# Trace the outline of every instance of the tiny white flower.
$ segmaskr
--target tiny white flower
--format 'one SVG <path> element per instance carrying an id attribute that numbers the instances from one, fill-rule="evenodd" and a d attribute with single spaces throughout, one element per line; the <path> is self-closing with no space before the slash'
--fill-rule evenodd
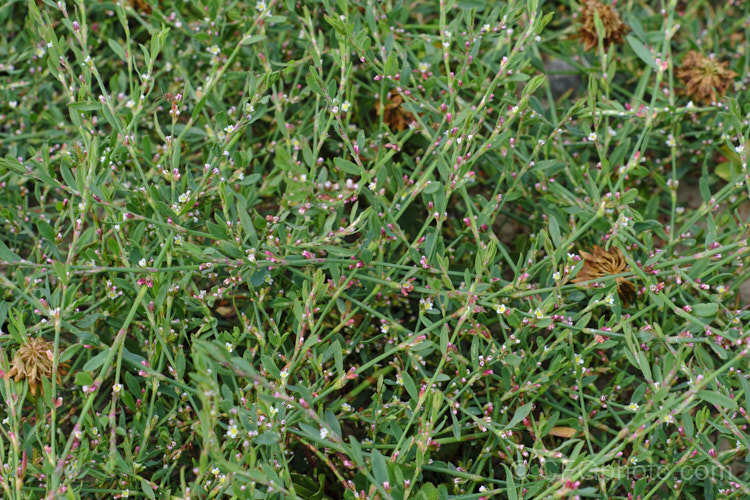
<path id="1" fill-rule="evenodd" d="M 506 312 L 507 308 L 505 305 L 506 304 L 498 304 L 500 305 L 496 306 L 496 313 L 500 315 L 504 314 Z"/>
<path id="2" fill-rule="evenodd" d="M 668 415 L 665 416 L 663 420 L 664 420 L 665 423 L 674 423 L 674 419 L 673 416 L 668 414 Z"/>
<path id="3" fill-rule="evenodd" d="M 322 427 L 320 430 L 320 438 L 322 439 L 326 439 L 329 434 L 329 432 L 326 428 Z"/>
<path id="4" fill-rule="evenodd" d="M 151 79 L 151 75 L 148 73 L 146 73 L 142 75 L 142 79 L 146 81 L 150 80 Z"/>
<path id="5" fill-rule="evenodd" d="M 207 48 L 206 50 L 211 54 L 214 55 L 214 56 L 219 54 L 221 50 L 220 49 L 218 45 L 212 45 L 212 46 Z"/>
<path id="6" fill-rule="evenodd" d="M 236 424 L 233 424 L 229 426 L 229 427 L 226 434 L 229 438 L 236 438 L 239 434 L 238 428 L 237 428 Z"/>
<path id="7" fill-rule="evenodd" d="M 553 273 L 553 277 L 554 281 L 559 282 L 561 278 L 561 273 L 558 271 L 557 271 Z"/>
<path id="8" fill-rule="evenodd" d="M 225 346 L 227 350 L 227 351 L 231 353 L 232 352 L 234 347 L 232 343 L 226 341 Z"/>
<path id="9" fill-rule="evenodd" d="M 740 145 L 734 148 L 736 152 L 736 153 L 741 154 L 744 152 L 744 145 Z"/>
<path id="10" fill-rule="evenodd" d="M 597 135 L 595 132 L 591 132 L 588 136 L 588 140 L 593 142 L 597 140 Z"/>
<path id="11" fill-rule="evenodd" d="M 540 308 L 537 308 L 534 312 L 534 316 L 538 319 L 542 319 L 544 316 L 544 314 Z"/>
<path id="12" fill-rule="evenodd" d="M 639 405 L 637 403 L 633 402 L 632 402 L 628 405 L 628 408 L 629 410 L 634 412 L 638 410 L 639 409 Z"/>
<path id="13" fill-rule="evenodd" d="M 426 73 L 429 69 L 431 65 L 429 62 L 423 62 L 425 61 L 418 63 L 418 70 L 422 73 Z"/>
<path id="14" fill-rule="evenodd" d="M 257 11 L 261 12 L 266 10 L 267 6 L 265 2 L 266 1 L 260 0 L 256 2 L 255 7 Z"/>
<path id="15" fill-rule="evenodd" d="M 584 364 L 584 360 L 582 356 L 579 354 L 575 354 L 574 357 L 575 364 L 582 365 Z"/>
<path id="16" fill-rule="evenodd" d="M 146 259 L 144 258 L 143 258 L 139 260 L 139 266 L 144 267 L 146 267 L 147 263 Z"/>

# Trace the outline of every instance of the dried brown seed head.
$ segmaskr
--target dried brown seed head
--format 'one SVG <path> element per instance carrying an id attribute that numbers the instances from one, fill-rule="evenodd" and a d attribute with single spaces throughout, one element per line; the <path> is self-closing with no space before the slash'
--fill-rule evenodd
<path id="1" fill-rule="evenodd" d="M 613 247 L 608 250 L 603 249 L 598 246 L 594 246 L 591 253 L 584 251 L 580 251 L 580 254 L 584 260 L 584 264 L 573 281 L 577 283 L 600 279 L 609 276 L 624 273 L 630 270 L 622 253 L 617 247 Z M 626 304 L 630 302 L 635 298 L 636 288 L 632 282 L 623 277 L 617 277 L 618 293 L 622 301 Z"/>
<path id="2" fill-rule="evenodd" d="M 146 0 L 130 0 L 130 4 L 133 9 L 140 11 L 146 14 L 151 14 L 152 10 L 151 6 L 150 6 Z"/>
<path id="3" fill-rule="evenodd" d="M 604 29 L 604 34 L 603 45 L 605 50 L 612 44 L 622 44 L 625 34 L 629 31 L 629 27 L 622 21 L 619 14 L 611 5 L 605 4 L 597 0 L 585 0 L 579 17 L 580 25 L 578 35 L 584 42 L 584 50 L 589 50 L 598 46 L 598 36 L 595 24 L 595 13 L 598 13 L 599 17 L 602 22 Z"/>
<path id="4" fill-rule="evenodd" d="M 378 114 L 382 114 L 384 122 L 392 129 L 399 131 L 405 130 L 415 119 L 414 114 L 402 108 L 403 98 L 398 94 L 389 92 L 386 98 L 385 105 L 381 108 L 380 103 L 377 101 L 375 107 Z"/>
<path id="5" fill-rule="evenodd" d="M 735 72 L 727 69 L 729 62 L 720 62 L 712 57 L 707 57 L 695 51 L 690 51 L 685 56 L 680 67 L 676 72 L 676 76 L 685 84 L 689 95 L 705 103 L 716 102 L 718 97 L 723 97 L 737 75 Z"/>
<path id="6" fill-rule="evenodd" d="M 16 382 L 27 379 L 31 393 L 36 396 L 37 389 L 41 384 L 43 376 L 51 380 L 53 369 L 53 344 L 42 339 L 32 338 L 18 348 L 11 363 L 11 369 L 4 376 L 5 380 L 14 376 Z M 59 364 L 57 375 L 58 383 L 60 380 L 60 374 L 63 373 L 64 367 Z"/>

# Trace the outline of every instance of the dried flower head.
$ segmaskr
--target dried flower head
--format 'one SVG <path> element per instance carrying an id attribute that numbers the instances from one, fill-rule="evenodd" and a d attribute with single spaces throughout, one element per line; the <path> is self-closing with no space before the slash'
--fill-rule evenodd
<path id="1" fill-rule="evenodd" d="M 389 92 L 386 98 L 386 102 L 382 109 L 379 102 L 376 102 L 376 109 L 378 113 L 383 115 L 383 121 L 392 129 L 402 131 L 406 129 L 415 119 L 414 115 L 410 112 L 402 108 L 403 98 L 398 94 Z"/>
<path id="2" fill-rule="evenodd" d="M 584 0 L 581 12 L 579 17 L 581 25 L 579 29 L 579 37 L 584 41 L 584 50 L 589 50 L 598 46 L 598 36 L 595 24 L 595 14 L 597 12 L 604 28 L 604 34 L 603 45 L 606 50 L 612 44 L 621 44 L 625 35 L 630 29 L 621 19 L 618 12 L 610 5 L 602 3 L 598 0 Z"/>
<path id="3" fill-rule="evenodd" d="M 687 87 L 687 93 L 703 102 L 715 102 L 717 98 L 725 95 L 727 89 L 737 75 L 735 72 L 727 69 L 729 62 L 720 62 L 713 57 L 707 57 L 695 51 L 689 51 L 683 59 L 681 67 L 676 71 L 676 75 Z"/>
<path id="4" fill-rule="evenodd" d="M 27 379 L 31 393 L 36 396 L 37 388 L 41 385 L 42 377 L 51 378 L 53 371 L 53 344 L 42 339 L 30 339 L 17 350 L 11 364 L 11 369 L 3 376 L 6 380 L 14 376 L 16 382 Z M 64 367 L 59 364 L 57 375 L 58 384 L 60 381 L 60 374 L 63 373 Z"/>
<path id="5" fill-rule="evenodd" d="M 597 280 L 607 276 L 623 273 L 628 271 L 629 267 L 622 253 L 617 247 L 613 247 L 609 250 L 605 250 L 600 247 L 595 245 L 591 253 L 584 251 L 580 251 L 580 255 L 584 260 L 584 264 L 573 281 L 577 283 L 593 280 Z M 635 285 L 630 281 L 623 277 L 617 277 L 618 293 L 622 301 L 626 304 L 632 301 L 635 295 L 636 289 Z"/>
<path id="6" fill-rule="evenodd" d="M 146 14 L 151 14 L 152 10 L 151 6 L 149 4 L 146 0 L 130 0 L 130 4 L 133 9 L 140 11 Z"/>

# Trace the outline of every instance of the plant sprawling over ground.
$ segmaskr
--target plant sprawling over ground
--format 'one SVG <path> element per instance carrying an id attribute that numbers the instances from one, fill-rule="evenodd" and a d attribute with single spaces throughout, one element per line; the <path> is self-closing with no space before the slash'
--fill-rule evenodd
<path id="1" fill-rule="evenodd" d="M 409 1 L 387 0 L 9 1 L 0 6 L 0 295 L 0 397 L 0 483 L 4 498 L 393 498 L 748 498 L 750 309 L 748 228 L 750 185 L 748 170 L 748 4 L 740 1 Z"/>

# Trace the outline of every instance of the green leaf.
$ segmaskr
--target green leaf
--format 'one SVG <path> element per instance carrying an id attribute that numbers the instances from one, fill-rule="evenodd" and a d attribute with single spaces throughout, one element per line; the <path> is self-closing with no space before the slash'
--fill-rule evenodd
<path id="1" fill-rule="evenodd" d="M 267 38 L 267 36 L 258 34 L 250 37 L 246 39 L 241 43 L 244 45 L 252 45 L 263 40 Z"/>
<path id="2" fill-rule="evenodd" d="M 22 260 L 20 256 L 19 256 L 13 252 L 6 246 L 4 242 L 0 241 L 0 261 L 3 261 L 7 263 L 16 262 Z"/>
<path id="3" fill-rule="evenodd" d="M 362 175 L 363 171 L 360 167 L 350 161 L 346 160 L 342 158 L 334 158 L 334 164 L 343 171 L 350 174 L 355 175 Z"/>
<path id="4" fill-rule="evenodd" d="M 96 370 L 103 365 L 109 353 L 110 349 L 111 348 L 107 347 L 91 359 L 83 366 L 82 370 L 90 372 Z"/>
<path id="5" fill-rule="evenodd" d="M 60 262 L 54 262 L 53 266 L 55 270 L 55 273 L 60 281 L 63 285 L 67 285 L 69 280 L 68 278 L 67 267 L 64 263 Z"/>
<path id="6" fill-rule="evenodd" d="M 312 70 L 307 73 L 306 80 L 308 86 L 312 91 L 314 93 L 320 95 L 325 95 L 323 88 L 323 83 L 316 71 Z"/>
<path id="7" fill-rule="evenodd" d="M 68 103 L 68 107 L 74 110 L 79 112 L 90 111 L 100 111 L 102 107 L 101 103 L 94 101 L 80 101 L 82 102 Z"/>
<path id="8" fill-rule="evenodd" d="M 373 472 L 376 481 L 380 486 L 384 483 L 389 480 L 386 462 L 383 456 L 378 450 L 373 448 L 371 455 L 371 464 Z"/>
<path id="9" fill-rule="evenodd" d="M 75 384 L 81 386 L 89 386 L 94 383 L 94 379 L 89 372 L 80 371 L 76 373 L 75 380 Z"/>
<path id="10" fill-rule="evenodd" d="M 653 377 L 650 365 L 646 356 L 643 351 L 638 351 L 638 365 L 647 381 L 653 380 Z"/>
<path id="11" fill-rule="evenodd" d="M 716 315 L 718 311 L 718 304 L 714 303 L 705 303 L 703 304 L 698 304 L 692 305 L 692 311 L 696 316 L 703 317 L 710 317 Z"/>
<path id="12" fill-rule="evenodd" d="M 55 239 L 55 234 L 53 229 L 51 225 L 45 221 L 41 220 L 37 222 L 37 228 L 41 235 L 51 243 L 54 243 Z"/>
<path id="13" fill-rule="evenodd" d="M 270 432 L 265 432 L 257 436 L 253 441 L 253 443 L 261 445 L 269 446 L 279 442 L 282 439 L 278 433 Z"/>
<path id="14" fill-rule="evenodd" d="M 517 500 L 517 493 L 513 477 L 514 477 L 514 472 L 510 470 L 507 465 L 503 464 L 503 466 L 506 472 L 506 491 L 508 500 Z"/>
<path id="15" fill-rule="evenodd" d="M 626 38 L 630 46 L 639 58 L 648 65 L 655 69 L 659 69 L 651 53 L 637 38 L 632 35 L 628 35 Z"/>
<path id="16" fill-rule="evenodd" d="M 652 230 L 656 229 L 660 229 L 664 226 L 661 223 L 655 220 L 646 220 L 646 221 L 634 223 L 633 227 L 634 231 L 638 234 L 646 232 Z"/>
<path id="17" fill-rule="evenodd" d="M 290 476 L 294 485 L 294 488 L 297 495 L 305 499 L 316 500 L 323 498 L 324 492 L 325 475 L 321 473 L 316 481 L 313 477 L 296 473 L 291 473 Z"/>
<path id="18" fill-rule="evenodd" d="M 529 414 L 532 409 L 533 403 L 528 403 L 523 405 L 517 409 L 513 417 L 507 426 L 508 429 L 511 429 L 525 418 Z"/>
<path id="19" fill-rule="evenodd" d="M 426 185 L 422 192 L 425 194 L 431 194 L 436 192 L 442 188 L 442 184 L 438 181 L 432 180 L 430 183 Z"/>
<path id="20" fill-rule="evenodd" d="M 411 376 L 406 371 L 402 371 L 401 376 L 403 383 L 404 387 L 411 398 L 415 401 L 419 399 L 419 394 L 415 384 Z"/>
<path id="21" fill-rule="evenodd" d="M 156 498 L 155 494 L 153 489 L 147 480 L 146 480 L 142 478 L 140 479 L 141 489 L 146 496 L 150 499 L 155 500 Z"/>
<path id="22" fill-rule="evenodd" d="M 511 353 L 508 353 L 503 359 L 506 363 L 512 366 L 517 366 L 521 364 L 522 358 L 519 356 L 515 354 Z"/>
<path id="23" fill-rule="evenodd" d="M 119 43 L 115 40 L 109 37 L 108 42 L 110 47 L 117 56 L 124 61 L 127 61 L 127 54 L 125 48 Z"/>
<path id="24" fill-rule="evenodd" d="M 418 492 L 413 496 L 414 500 L 432 500 L 438 498 L 438 491 L 434 484 L 430 483 L 423 483 Z"/>
<path id="25" fill-rule="evenodd" d="M 718 392 L 712 391 L 701 391 L 697 393 L 697 397 L 709 403 L 722 408 L 733 410 L 737 408 L 737 403 L 732 399 L 725 395 Z"/>
<path id="26" fill-rule="evenodd" d="M 340 425 L 334 413 L 330 410 L 326 410 L 324 415 L 324 419 L 327 424 L 331 430 L 332 434 L 338 438 L 342 434 Z"/>
<path id="27" fill-rule="evenodd" d="M 562 240 L 561 239 L 560 229 L 556 217 L 553 215 L 549 217 L 549 231 L 552 241 L 556 248 L 559 248 Z"/>
<path id="28" fill-rule="evenodd" d="M 704 202 L 708 203 L 711 198 L 711 194 L 710 189 L 708 184 L 708 180 L 706 176 L 702 176 L 699 181 L 699 189 L 702 198 Z"/>

